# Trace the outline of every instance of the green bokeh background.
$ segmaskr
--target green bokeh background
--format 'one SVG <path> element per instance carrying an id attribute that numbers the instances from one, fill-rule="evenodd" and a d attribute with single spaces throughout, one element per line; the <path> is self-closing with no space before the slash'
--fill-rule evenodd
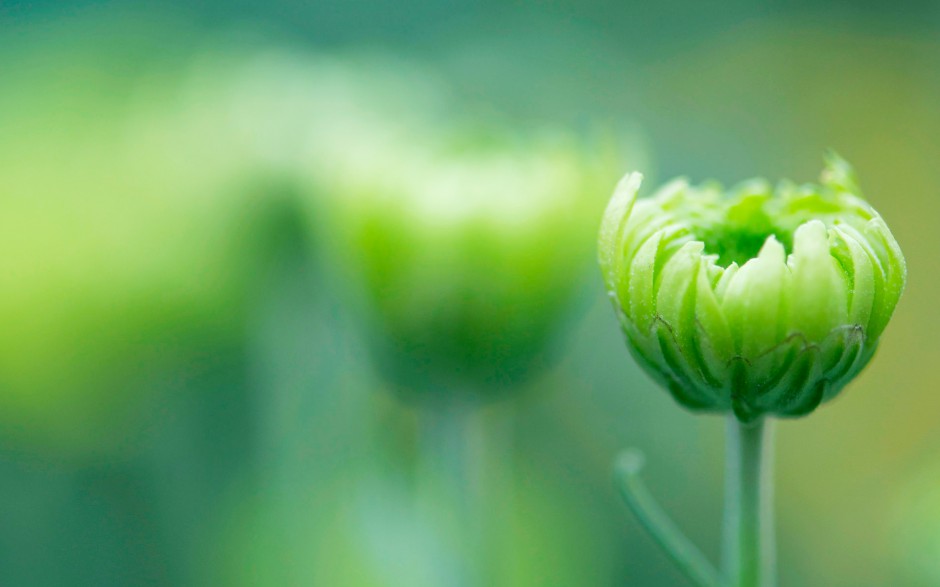
<path id="1" fill-rule="evenodd" d="M 825 148 L 834 148 L 857 167 L 864 191 L 889 224 L 908 258 L 909 285 L 872 364 L 840 397 L 808 418 L 779 425 L 777 504 L 782 586 L 926 586 L 940 583 L 940 401 L 934 381 L 940 351 L 938 162 L 940 158 L 940 4 L 933 2 L 770 1 L 623 3 L 604 1 L 504 2 L 205 0 L 197 2 L 3 2 L 0 6 L 0 585 L 181 585 L 448 586 L 454 561 L 447 521 L 420 511 L 447 511 L 420 490 L 422 410 L 400 400 L 371 358 L 368 329 L 310 176 L 308 121 L 349 117 L 351 101 L 318 93 L 311 71 L 353 71 L 359 97 L 374 105 L 378 123 L 410 108 L 428 114 L 419 79 L 445 89 L 447 107 L 433 111 L 443 122 L 484 120 L 509 134 L 547 127 L 580 136 L 611 135 L 622 147 L 624 169 L 644 170 L 649 186 L 679 174 L 731 183 L 753 176 L 815 179 Z M 648 484 L 691 537 L 716 559 L 722 487 L 722 420 L 681 411 L 629 358 L 586 246 L 579 288 L 551 343 L 554 361 L 520 378 L 518 394 L 482 408 L 470 434 L 485 457 L 480 501 L 495 586 L 686 585 L 618 501 L 609 469 L 620 448 L 637 445 L 648 454 Z M 356 142 L 323 142 L 313 152 L 355 148 Z"/>

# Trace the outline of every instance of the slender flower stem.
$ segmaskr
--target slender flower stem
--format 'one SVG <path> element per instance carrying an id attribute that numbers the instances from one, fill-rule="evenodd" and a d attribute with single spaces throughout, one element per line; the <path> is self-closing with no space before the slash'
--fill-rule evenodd
<path id="1" fill-rule="evenodd" d="M 727 429 L 726 482 L 725 496 L 723 569 L 727 587 L 774 587 L 776 583 L 775 556 L 772 499 L 773 486 L 772 463 L 773 449 L 772 422 L 764 419 L 748 424 L 741 423 L 733 416 L 729 416 Z"/>
<path id="2" fill-rule="evenodd" d="M 616 469 L 617 481 L 623 498 L 639 521 L 688 579 L 697 587 L 722 587 L 723 583 L 720 576 L 711 563 L 681 531 L 662 509 L 649 492 L 639 475 L 643 465 L 643 456 L 638 450 L 627 450 L 619 457 Z"/>
<path id="3" fill-rule="evenodd" d="M 456 531 L 458 540 L 457 550 L 450 559 L 450 568 L 442 569 L 443 574 L 451 578 L 451 584 L 460 587 L 474 587 L 484 584 L 487 568 L 485 563 L 482 521 L 483 477 L 481 419 L 478 406 L 467 403 L 454 402 L 426 408 L 421 414 L 420 465 L 423 489 L 423 506 L 431 508 L 432 523 L 439 523 Z"/>

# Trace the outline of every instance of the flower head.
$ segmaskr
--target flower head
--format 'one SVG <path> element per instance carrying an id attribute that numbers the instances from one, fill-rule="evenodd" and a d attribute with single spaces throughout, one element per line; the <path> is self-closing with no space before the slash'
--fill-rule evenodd
<path id="1" fill-rule="evenodd" d="M 763 179 L 746 182 L 726 193 L 717 184 L 691 186 L 683 180 L 673 180 L 649 199 L 635 199 L 642 177 L 635 173 L 623 178 L 605 212 L 599 236 L 599 259 L 606 285 L 631 349 L 640 364 L 683 405 L 695 410 L 732 411 L 744 422 L 766 415 L 803 416 L 834 396 L 869 362 L 906 283 L 906 266 L 900 248 L 880 215 L 861 197 L 851 166 L 833 154 L 828 157 L 821 184 L 798 186 L 785 181 L 774 189 Z"/>
<path id="2" fill-rule="evenodd" d="M 488 129 L 445 129 L 432 136 L 382 144 L 370 132 L 363 135 L 361 148 L 349 149 L 349 166 L 335 166 L 322 179 L 321 188 L 328 196 L 330 223 L 337 242 L 333 247 L 361 304 L 359 315 L 366 318 L 369 342 L 376 365 L 397 390 L 423 401 L 469 395 L 474 398 L 502 396 L 544 366 L 591 264 L 592 234 L 605 202 L 590 195 L 613 176 L 617 164 L 606 148 L 588 149 L 574 138 L 547 132 L 523 137 Z"/>

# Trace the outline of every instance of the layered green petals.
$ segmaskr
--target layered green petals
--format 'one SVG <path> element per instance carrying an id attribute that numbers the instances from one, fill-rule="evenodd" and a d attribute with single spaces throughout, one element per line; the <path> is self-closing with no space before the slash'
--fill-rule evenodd
<path id="1" fill-rule="evenodd" d="M 765 415 L 800 416 L 833 397 L 868 363 L 904 289 L 907 269 L 899 246 L 878 213 L 860 196 L 852 168 L 833 154 L 828 160 L 821 185 L 796 186 L 785 182 L 773 191 L 765 181 L 754 180 L 724 194 L 715 184 L 695 188 L 678 179 L 648 199 L 636 199 L 641 176 L 629 174 L 618 187 L 603 218 L 599 241 L 599 259 L 606 284 L 634 357 L 685 406 L 698 410 L 733 411 L 745 422 Z"/>

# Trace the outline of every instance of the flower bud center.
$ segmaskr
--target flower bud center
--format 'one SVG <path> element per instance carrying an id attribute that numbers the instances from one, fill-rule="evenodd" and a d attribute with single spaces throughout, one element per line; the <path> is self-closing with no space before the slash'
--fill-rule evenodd
<path id="1" fill-rule="evenodd" d="M 733 263 L 740 265 L 757 256 L 769 236 L 773 236 L 783 245 L 787 254 L 791 253 L 794 227 L 784 227 L 771 219 L 780 217 L 776 210 L 768 209 L 779 203 L 771 194 L 766 193 L 747 193 L 728 199 L 723 198 L 718 201 L 699 201 L 693 210 L 689 208 L 686 220 L 694 237 L 704 243 L 706 254 L 717 256 L 717 265 L 726 268 Z"/>

